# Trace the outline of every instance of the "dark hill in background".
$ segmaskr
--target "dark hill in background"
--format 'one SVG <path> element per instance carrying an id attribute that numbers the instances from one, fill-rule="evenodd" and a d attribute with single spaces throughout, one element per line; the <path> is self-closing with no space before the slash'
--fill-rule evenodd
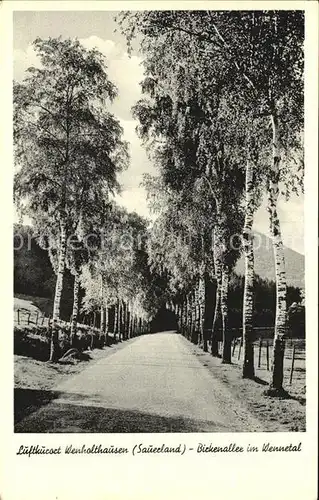
<path id="1" fill-rule="evenodd" d="M 255 239 L 254 243 L 255 249 L 255 273 L 264 279 L 275 281 L 275 269 L 272 242 L 270 238 L 263 234 L 255 232 Z M 304 288 L 304 282 L 305 264 L 303 255 L 285 246 L 284 249 L 286 260 L 286 266 L 287 284 L 295 287 Z M 245 272 L 244 256 L 242 256 L 237 263 L 235 270 L 236 274 L 242 276 Z"/>

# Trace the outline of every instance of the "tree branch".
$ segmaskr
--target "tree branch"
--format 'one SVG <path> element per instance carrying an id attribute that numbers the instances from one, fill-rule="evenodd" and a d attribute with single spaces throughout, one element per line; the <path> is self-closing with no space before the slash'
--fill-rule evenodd
<path id="1" fill-rule="evenodd" d="M 257 92 L 256 86 L 252 80 L 245 71 L 240 66 L 236 59 L 235 55 L 219 31 L 216 25 L 212 22 L 212 26 L 217 36 L 221 43 L 217 45 L 221 48 L 223 47 L 228 50 L 230 55 L 237 70 L 241 73 L 243 77 L 247 82 L 250 87 L 256 92 Z M 191 36 L 194 36 L 201 40 L 210 42 L 211 43 L 215 42 L 216 45 L 216 40 L 214 40 L 205 33 L 205 34 L 193 31 L 177 26 L 172 25 L 169 29 L 177 30 L 185 33 Z"/>
<path id="2" fill-rule="evenodd" d="M 244 70 L 240 67 L 238 63 L 235 59 L 235 56 L 226 42 L 224 38 L 223 38 L 215 24 L 212 24 L 214 30 L 219 38 L 222 42 L 225 48 L 227 48 L 231 56 L 234 60 L 234 64 L 237 70 L 241 72 L 243 76 L 253 90 L 257 91 L 257 90 L 254 83 L 253 82 Z"/>
<path id="3" fill-rule="evenodd" d="M 51 115 L 52 117 L 57 118 L 55 114 L 53 113 L 48 109 L 42 105 L 36 102 L 32 102 L 33 105 L 42 109 Z M 61 122 L 60 120 L 60 125 L 66 132 L 66 127 L 64 127 L 64 126 Z"/>

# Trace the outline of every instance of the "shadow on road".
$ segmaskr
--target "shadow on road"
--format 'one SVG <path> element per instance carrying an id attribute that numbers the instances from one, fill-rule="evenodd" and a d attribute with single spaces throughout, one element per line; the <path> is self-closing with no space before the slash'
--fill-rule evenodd
<path id="1" fill-rule="evenodd" d="M 50 391 L 44 391 L 25 389 L 15 389 L 15 433 L 127 433 L 188 432 L 228 432 L 230 427 L 217 422 L 187 419 L 182 416 L 165 416 L 132 410 L 123 409 L 107 408 L 104 403 L 99 406 L 99 402 L 82 395 Z"/>
<path id="2" fill-rule="evenodd" d="M 264 386 L 269 384 L 268 382 L 264 380 L 257 376 L 256 375 L 253 379 L 254 381 L 260 385 L 264 385 Z"/>

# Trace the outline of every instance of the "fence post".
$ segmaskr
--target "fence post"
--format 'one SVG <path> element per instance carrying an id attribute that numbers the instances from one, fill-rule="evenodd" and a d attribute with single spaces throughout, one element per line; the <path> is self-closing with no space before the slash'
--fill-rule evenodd
<path id="1" fill-rule="evenodd" d="M 45 318 L 45 314 L 43 314 L 41 325 L 45 324 L 44 323 Z"/>
<path id="2" fill-rule="evenodd" d="M 38 321 L 39 313 L 37 310 L 36 315 L 36 325 L 38 325 Z"/>
<path id="3" fill-rule="evenodd" d="M 290 385 L 292 384 L 292 380 L 294 368 L 295 354 L 295 345 L 293 345 L 292 357 L 292 361 L 290 375 Z"/>
<path id="4" fill-rule="evenodd" d="M 260 337 L 259 342 L 259 348 L 258 363 L 258 368 L 260 368 L 261 364 L 261 356 L 262 344 L 262 340 Z"/>
<path id="5" fill-rule="evenodd" d="M 30 320 L 31 312 L 28 313 L 28 318 L 27 323 L 29 326 Z"/>
<path id="6" fill-rule="evenodd" d="M 238 356 L 238 360 L 240 360 L 241 350 L 243 343 L 243 337 L 241 337 L 240 342 Z"/>
<path id="7" fill-rule="evenodd" d="M 233 346 L 232 355 L 233 357 L 235 353 L 236 343 L 236 339 L 233 340 Z"/>
<path id="8" fill-rule="evenodd" d="M 219 343 L 219 350 L 218 351 L 220 355 L 221 355 L 221 354 L 223 347 L 223 343 L 221 340 Z"/>
<path id="9" fill-rule="evenodd" d="M 266 353 L 267 367 L 268 372 L 269 370 L 269 343 L 267 339 L 266 344 Z"/>
<path id="10" fill-rule="evenodd" d="M 243 337 L 240 337 L 239 349 L 238 354 L 238 360 L 240 360 L 241 350 L 242 346 L 243 348 L 243 344 L 244 340 Z"/>
<path id="11" fill-rule="evenodd" d="M 17 312 L 17 316 L 18 324 L 20 324 L 20 313 L 19 315 L 20 311 L 18 308 Z"/>

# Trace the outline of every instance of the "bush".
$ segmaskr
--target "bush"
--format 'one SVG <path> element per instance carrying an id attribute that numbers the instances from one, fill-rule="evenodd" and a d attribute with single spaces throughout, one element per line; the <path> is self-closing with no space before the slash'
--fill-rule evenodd
<path id="1" fill-rule="evenodd" d="M 288 324 L 290 331 L 290 336 L 296 338 L 305 338 L 305 308 L 302 304 L 292 303 L 288 310 Z"/>
<path id="2" fill-rule="evenodd" d="M 14 354 L 22 355 L 31 357 L 38 360 L 44 361 L 49 359 L 50 349 L 50 340 L 49 335 L 42 331 L 35 333 L 33 328 L 29 328 L 21 329 L 14 327 Z"/>
<path id="3" fill-rule="evenodd" d="M 32 357 L 32 358 L 44 361 L 49 360 L 50 354 L 50 350 L 51 330 L 43 326 L 20 325 L 14 328 L 14 354 Z M 92 348 L 102 348 L 106 340 L 104 335 L 101 340 L 99 330 L 93 328 L 85 325 L 78 326 L 75 341 L 75 345 L 71 346 L 70 329 L 70 324 L 60 323 L 58 337 L 60 353 L 61 358 L 71 347 L 74 347 L 82 352 Z M 108 336 L 107 345 L 112 345 L 115 341 L 114 337 L 112 334 Z"/>

